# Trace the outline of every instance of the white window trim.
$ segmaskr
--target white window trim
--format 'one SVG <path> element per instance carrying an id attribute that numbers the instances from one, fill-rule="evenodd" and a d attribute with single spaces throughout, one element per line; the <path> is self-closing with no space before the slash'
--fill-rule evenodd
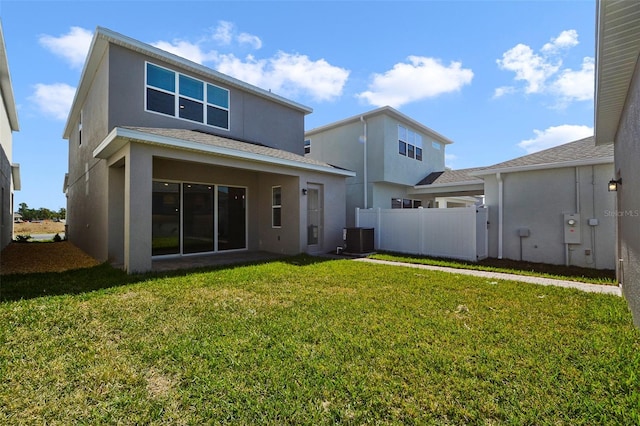
<path id="1" fill-rule="evenodd" d="M 271 199 L 272 203 L 271 210 L 271 225 L 273 229 L 281 229 L 282 227 L 282 186 L 278 185 L 279 186 L 272 186 L 271 191 Z M 277 188 L 281 189 L 280 190 L 280 204 L 275 206 L 274 201 L 274 190 Z M 274 218 L 275 220 L 274 213 L 275 209 L 279 209 L 280 211 L 280 225 L 276 226 L 275 224 L 274 226 Z"/>
<path id="2" fill-rule="evenodd" d="M 150 113 L 159 115 L 165 117 L 169 117 L 188 122 L 201 124 L 213 128 L 227 131 L 231 131 L 231 101 L 230 90 L 226 88 L 194 77 L 157 64 L 149 61 L 145 61 L 144 74 L 144 111 Z M 174 116 L 147 109 L 147 89 L 150 89 L 175 96 L 174 97 Z M 174 73 L 175 84 L 175 91 L 169 91 L 158 87 L 152 86 L 148 84 L 148 64 Z M 180 117 L 179 97 L 203 104 L 203 121 L 201 122 Z M 184 76 L 203 83 L 203 100 L 192 98 L 186 95 L 181 95 L 179 89 L 180 89 L 179 78 L 180 74 Z M 207 123 L 207 106 L 211 106 L 227 112 L 227 128 L 212 125 Z M 207 84 L 226 91 L 228 96 L 228 107 L 224 107 L 208 102 L 207 95 Z"/>

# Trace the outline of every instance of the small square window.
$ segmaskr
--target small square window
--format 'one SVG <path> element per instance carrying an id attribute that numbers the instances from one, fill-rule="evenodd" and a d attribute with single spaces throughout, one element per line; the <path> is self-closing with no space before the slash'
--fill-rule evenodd
<path id="1" fill-rule="evenodd" d="M 203 104 L 195 101 L 180 97 L 178 102 L 180 103 L 179 108 L 180 108 L 179 113 L 180 118 L 184 118 L 190 120 L 202 123 L 203 121 Z"/>
<path id="2" fill-rule="evenodd" d="M 147 108 L 148 110 L 157 112 L 173 116 L 175 116 L 175 97 L 174 95 L 159 91 L 154 89 L 148 88 L 147 91 Z"/>
<path id="3" fill-rule="evenodd" d="M 404 209 L 408 209 L 412 208 L 412 200 L 408 199 L 403 199 L 402 202 L 402 208 Z"/>
<path id="4" fill-rule="evenodd" d="M 175 72 L 156 66 L 152 64 L 148 63 L 147 66 L 147 84 L 151 86 L 171 92 L 175 92 Z"/>
<path id="5" fill-rule="evenodd" d="M 210 104 L 215 105 L 222 108 L 229 109 L 229 91 L 225 89 L 215 86 L 207 84 L 207 102 Z"/>
<path id="6" fill-rule="evenodd" d="M 180 95 L 187 96 L 194 99 L 204 101 L 204 94 L 203 83 L 200 81 L 190 77 L 181 74 L 179 77 Z"/>

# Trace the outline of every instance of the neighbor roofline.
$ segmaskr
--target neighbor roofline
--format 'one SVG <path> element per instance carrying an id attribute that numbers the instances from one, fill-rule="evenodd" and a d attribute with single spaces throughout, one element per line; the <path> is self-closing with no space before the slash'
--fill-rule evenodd
<path id="1" fill-rule="evenodd" d="M 0 24 L 0 89 L 2 93 L 2 97 L 8 117 L 10 127 L 12 131 L 19 131 L 19 125 L 15 101 L 9 68 L 4 36 L 1 21 Z"/>
<path id="2" fill-rule="evenodd" d="M 71 132 L 70 123 L 74 123 L 80 113 L 81 105 L 87 94 L 93 75 L 97 70 L 100 61 L 107 50 L 107 46 L 111 43 L 192 72 L 197 75 L 249 92 L 255 95 L 278 103 L 299 111 L 306 115 L 313 112 L 312 108 L 306 106 L 222 73 L 151 45 L 102 27 L 98 26 L 94 34 L 72 105 L 63 134 L 63 139 L 69 139 Z"/>
<path id="3" fill-rule="evenodd" d="M 348 124 L 355 122 L 359 122 L 362 118 L 366 119 L 375 116 L 385 114 L 391 116 L 408 125 L 419 130 L 440 142 L 448 145 L 454 142 L 412 118 L 389 106 L 384 106 L 379 108 L 357 115 L 311 129 L 305 132 L 305 137 L 319 133 Z"/>
<path id="4" fill-rule="evenodd" d="M 613 164 L 614 160 L 614 156 L 609 156 L 605 157 L 595 158 L 590 159 L 576 160 L 560 162 L 520 166 L 489 168 L 467 173 L 472 176 L 483 176 L 492 175 L 498 173 L 507 173 L 531 171 L 552 169 L 570 167 L 588 166 L 592 165 L 607 164 Z"/>
<path id="5" fill-rule="evenodd" d="M 274 157 L 267 155 L 248 152 L 176 138 L 152 134 L 140 131 L 118 127 L 115 127 L 93 152 L 94 158 L 106 159 L 131 142 L 199 152 L 220 156 L 297 169 L 325 173 L 347 177 L 354 177 L 356 173 L 348 170 L 335 168 L 329 165 L 325 166 L 314 164 L 303 163 L 298 161 Z"/>

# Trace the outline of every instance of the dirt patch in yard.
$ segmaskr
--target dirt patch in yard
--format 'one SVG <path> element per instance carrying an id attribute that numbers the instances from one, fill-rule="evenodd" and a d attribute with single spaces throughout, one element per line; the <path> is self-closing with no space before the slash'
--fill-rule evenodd
<path id="1" fill-rule="evenodd" d="M 62 222 L 56 222 L 49 220 L 43 220 L 45 221 L 14 223 L 14 235 L 48 234 L 65 233 L 65 224 Z"/>
<path id="2" fill-rule="evenodd" d="M 25 243 L 10 243 L 0 254 L 0 275 L 4 275 L 20 273 L 53 272 L 60 272 L 73 269 L 86 268 L 96 266 L 99 262 L 69 242 L 65 241 L 54 243 L 39 243 L 35 242 Z"/>

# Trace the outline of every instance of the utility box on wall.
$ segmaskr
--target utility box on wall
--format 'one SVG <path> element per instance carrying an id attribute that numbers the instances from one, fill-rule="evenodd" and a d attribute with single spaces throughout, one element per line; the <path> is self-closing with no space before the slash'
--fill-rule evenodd
<path id="1" fill-rule="evenodd" d="M 564 240 L 565 244 L 581 244 L 581 225 L 580 216 L 577 214 L 564 214 Z"/>

